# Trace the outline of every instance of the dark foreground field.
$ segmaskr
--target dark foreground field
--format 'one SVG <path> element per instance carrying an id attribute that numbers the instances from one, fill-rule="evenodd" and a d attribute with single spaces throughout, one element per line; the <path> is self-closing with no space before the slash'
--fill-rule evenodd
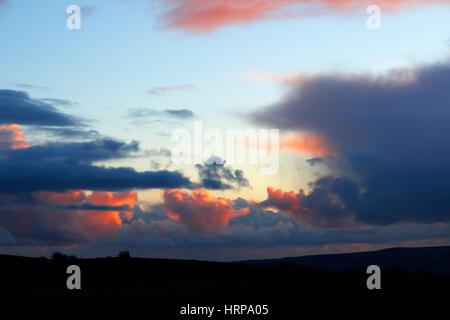
<path id="1" fill-rule="evenodd" d="M 360 307 L 372 313 L 390 305 L 405 311 L 430 303 L 446 309 L 450 300 L 450 247 L 439 248 L 393 249 L 369 253 L 317 256 L 234 263 L 222 263 L 194 261 L 133 258 L 107 258 L 67 260 L 63 255 L 57 259 L 33 258 L 0 255 L 0 306 L 26 306 L 38 303 L 51 309 L 55 306 L 70 306 L 70 310 L 78 310 L 86 305 L 102 306 L 111 305 L 118 311 L 130 312 L 142 307 L 153 315 L 160 315 L 155 319 L 206 319 L 208 316 L 180 316 L 180 308 L 188 304 L 196 306 L 214 306 L 218 309 L 229 304 L 268 305 L 270 315 L 262 316 L 226 316 L 216 313 L 212 319 L 270 319 L 283 319 L 303 313 L 305 309 L 313 309 L 316 314 L 327 313 L 345 313 Z M 368 290 L 366 286 L 366 267 L 371 264 L 378 264 L 382 271 L 382 290 Z M 66 267 L 72 263 L 81 267 L 82 290 L 68 290 L 66 286 Z"/>

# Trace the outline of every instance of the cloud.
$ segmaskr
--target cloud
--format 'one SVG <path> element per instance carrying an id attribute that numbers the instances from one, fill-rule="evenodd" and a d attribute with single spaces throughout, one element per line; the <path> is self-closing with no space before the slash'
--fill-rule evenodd
<path id="1" fill-rule="evenodd" d="M 159 95 L 175 91 L 187 90 L 196 88 L 196 86 L 191 84 L 182 84 L 184 85 L 170 86 L 162 86 L 154 87 L 150 88 L 147 92 L 147 94 L 158 95 Z"/>
<path id="2" fill-rule="evenodd" d="M 7 146 L 6 150 L 0 150 L 0 174 L 2 178 L 0 185 L 0 193 L 8 193 L 38 191 L 62 191 L 83 189 L 88 190 L 116 191 L 134 189 L 191 187 L 191 181 L 178 172 L 162 171 L 152 171 L 138 172 L 131 168 L 120 167 L 114 168 L 94 166 L 92 162 L 125 158 L 140 150 L 137 141 L 129 143 L 122 142 L 112 139 L 101 139 L 87 142 L 59 143 L 54 143 L 32 146 L 27 145 L 18 125 L 3 126 L 4 130 L 0 130 L 0 140 L 3 146 Z"/>
<path id="3" fill-rule="evenodd" d="M 191 182 L 179 172 L 161 171 L 150 171 L 138 172 L 131 168 L 121 167 L 117 168 L 96 166 L 85 164 L 72 164 L 60 161 L 52 162 L 36 162 L 32 160 L 23 160 L 21 161 L 0 161 L 0 172 L 2 179 L 0 186 L 0 193 L 13 193 L 45 190 L 48 191 L 63 191 L 76 189 L 93 190 L 107 190 L 114 191 L 138 189 L 191 187 Z"/>
<path id="4" fill-rule="evenodd" d="M 17 242 L 11 234 L 6 230 L 0 226 L 0 245 L 4 246 L 7 245 L 13 245 L 17 244 Z M 1 6 L 1 1 L 0 4 Z"/>
<path id="5" fill-rule="evenodd" d="M 233 207 L 234 201 L 230 199 L 221 197 L 217 198 L 208 193 L 206 190 L 200 189 L 193 190 L 191 194 L 179 189 L 171 189 L 164 192 L 164 203 L 166 211 L 170 218 L 177 220 L 191 230 L 197 233 L 211 233 L 219 232 L 225 228 L 231 218 L 248 213 L 247 209 L 235 210 Z"/>
<path id="6" fill-rule="evenodd" d="M 18 83 L 14 85 L 17 87 L 26 90 L 34 90 L 32 89 L 43 91 L 49 90 L 51 89 L 45 86 L 35 85 L 22 83 Z"/>
<path id="7" fill-rule="evenodd" d="M 411 69 L 393 70 L 385 76 L 355 75 L 333 75 L 321 76 L 294 88 L 287 98 L 263 111 L 251 115 L 251 119 L 257 123 L 274 125 L 279 128 L 293 130 L 302 130 L 322 135 L 331 148 L 339 150 L 350 148 L 366 149 L 375 148 L 385 154 L 407 156 L 426 156 L 438 149 L 450 154 L 445 147 L 450 139 L 446 133 L 448 120 L 447 105 L 448 94 L 444 84 L 450 79 L 450 66 L 445 63 Z M 433 103 L 428 102 L 432 97 Z"/>
<path id="8" fill-rule="evenodd" d="M 332 153 L 324 138 L 322 136 L 313 134 L 304 134 L 294 134 L 283 136 L 280 141 L 280 148 L 289 150 L 295 153 L 301 153 L 320 157 L 328 155 Z"/>
<path id="9" fill-rule="evenodd" d="M 268 198 L 260 204 L 265 207 L 275 208 L 287 213 L 292 214 L 295 218 L 312 226 L 318 228 L 350 228 L 356 226 L 355 218 L 351 215 L 349 211 L 344 209 L 341 199 L 331 197 L 331 193 L 321 192 L 322 190 L 316 189 L 309 194 L 305 194 L 302 189 L 297 193 L 291 192 L 286 192 L 280 189 L 275 189 L 272 187 L 267 187 Z"/>
<path id="10" fill-rule="evenodd" d="M 317 246 L 362 243 L 376 245 L 393 245 L 407 241 L 426 241 L 430 244 L 443 244 L 448 237 L 450 224 L 441 223 L 431 224 L 404 223 L 386 226 L 347 226 L 329 229 L 317 228 L 303 223 L 289 213 L 267 209 L 259 203 L 240 198 L 234 199 L 213 196 L 204 190 L 195 190 L 191 192 L 176 189 L 165 191 L 163 203 L 151 205 L 145 210 L 135 203 L 133 193 L 122 193 L 121 196 L 107 193 L 98 193 L 99 202 L 93 201 L 94 197 L 82 191 L 74 191 L 67 193 L 46 193 L 42 192 L 29 194 L 0 195 L 0 226 L 12 236 L 16 245 L 41 247 L 46 245 L 61 246 L 85 244 L 98 255 L 112 248 L 133 248 L 133 252 L 139 252 L 143 255 L 163 254 L 168 257 L 178 251 L 185 253 L 183 257 L 193 257 L 201 250 L 205 258 L 225 259 L 217 252 L 229 252 L 229 259 L 237 259 L 236 250 L 247 250 L 246 257 L 253 257 L 260 248 L 265 258 L 281 254 L 279 248 L 317 247 Z M 79 247 L 82 252 L 87 247 Z"/>
<path id="11" fill-rule="evenodd" d="M 166 109 L 165 111 L 164 109 L 164 114 L 177 118 L 185 119 L 194 117 L 194 113 L 190 110 L 186 109 L 182 109 L 176 110 Z"/>
<path id="12" fill-rule="evenodd" d="M 252 73 L 244 75 L 245 78 L 251 81 L 264 82 L 274 82 L 283 84 L 287 85 L 298 84 L 311 79 L 312 75 L 303 73 L 293 74 L 288 75 L 271 73 L 263 72 L 252 72 Z"/>
<path id="13" fill-rule="evenodd" d="M 0 90 L 0 124 L 36 125 L 59 126 L 76 126 L 82 124 L 79 120 L 72 116 L 70 116 L 59 111 L 51 105 L 41 101 L 30 98 L 27 92 L 11 90 Z"/>
<path id="14" fill-rule="evenodd" d="M 196 165 L 200 179 L 200 185 L 204 188 L 216 190 L 224 190 L 250 186 L 248 179 L 245 176 L 243 170 L 234 170 L 229 166 L 225 165 L 219 157 L 218 161 L 217 159 L 212 160 L 212 162 L 207 161 L 207 163 L 203 165 L 199 164 Z"/>
<path id="15" fill-rule="evenodd" d="M 102 137 L 99 131 L 91 129 L 81 129 L 70 127 L 53 127 L 39 126 L 33 130 L 39 130 L 61 138 L 72 139 L 78 138 L 83 139 L 101 139 Z"/>
<path id="16" fill-rule="evenodd" d="M 78 103 L 73 101 L 63 99 L 47 98 L 41 98 L 39 100 L 49 104 L 65 106 L 71 106 L 78 105 Z"/>
<path id="17" fill-rule="evenodd" d="M 250 0 L 246 1 L 238 0 L 163 0 L 162 3 L 165 10 L 161 17 L 162 22 L 165 27 L 171 29 L 179 29 L 194 33 L 205 32 L 211 31 L 223 26 L 250 23 L 255 21 L 272 19 L 295 18 L 308 16 L 330 14 L 354 12 L 364 12 L 368 5 L 373 4 L 370 0 L 365 1 L 357 0 Z M 376 4 L 389 11 L 401 6 L 408 7 L 421 4 L 426 5 L 429 1 L 421 0 L 380 0 Z M 448 0 L 434 1 L 444 3 L 449 3 Z"/>
<path id="18" fill-rule="evenodd" d="M 125 221 L 132 218 L 132 210 L 138 200 L 135 192 L 122 193 L 100 192 L 93 192 L 88 194 L 83 191 L 71 191 L 66 193 L 37 192 L 33 194 L 9 195 L 10 196 L 0 195 L 1 200 L 0 209 L 2 213 L 0 217 L 0 223 L 16 240 L 16 244 L 33 245 L 67 245 L 85 243 L 113 237 Z"/>
<path id="19" fill-rule="evenodd" d="M 17 125 L 12 124 L 10 125 L 0 125 L 0 150 L 11 149 L 18 149 L 27 148 L 30 146 L 26 141 L 25 137 L 23 135 L 21 128 Z"/>
<path id="20" fill-rule="evenodd" d="M 324 159 L 320 157 L 315 157 L 313 158 L 305 160 L 309 163 L 309 165 L 313 167 L 314 166 L 317 164 L 319 164 L 324 163 Z"/>
<path id="21" fill-rule="evenodd" d="M 166 148 L 156 148 L 148 150 L 145 152 L 146 156 L 153 157 L 161 157 L 170 158 L 171 156 L 171 150 L 170 150 Z"/>
<path id="22" fill-rule="evenodd" d="M 449 224 L 442 223 L 428 224 L 406 223 L 384 226 L 366 226 L 344 225 L 338 228 L 319 228 L 303 223 L 292 214 L 268 209 L 256 202 L 250 202 L 242 198 L 234 199 L 223 199 L 223 205 L 214 204 L 219 199 L 208 194 L 193 195 L 181 190 L 174 190 L 161 206 L 154 206 L 147 211 L 134 210 L 134 218 L 120 229 L 120 238 L 115 242 L 121 246 L 125 243 L 136 250 L 140 248 L 147 253 L 160 248 L 168 254 L 172 250 L 182 250 L 188 256 L 199 250 L 203 250 L 206 255 L 210 257 L 217 251 L 236 250 L 240 248 L 249 249 L 248 255 L 253 256 L 256 252 L 251 249 L 259 248 L 269 257 L 277 251 L 273 248 L 288 247 L 313 247 L 317 246 L 359 243 L 392 245 L 404 241 L 431 241 L 436 244 L 448 242 Z M 173 205 L 176 213 L 173 217 L 166 211 Z M 230 206 L 239 214 L 232 214 Z"/>
<path id="23" fill-rule="evenodd" d="M 337 74 L 321 75 L 292 88 L 291 92 L 280 102 L 252 114 L 249 118 L 257 123 L 300 132 L 308 132 L 322 137 L 333 152 L 333 157 L 322 157 L 322 163 L 328 166 L 332 172 L 312 182 L 310 194 L 295 195 L 301 207 L 319 220 L 313 219 L 311 223 L 321 226 L 333 226 L 341 219 L 354 218 L 358 224 L 386 225 L 404 222 L 435 223 L 450 220 L 450 199 L 448 192 L 450 188 L 450 107 L 450 94 L 446 84 L 450 82 L 450 66 L 447 62 L 430 65 L 392 71 L 382 76 Z M 299 216 L 304 213 L 291 208 L 289 212 Z"/>
<path id="24" fill-rule="evenodd" d="M 134 108 L 128 110 L 127 116 L 131 118 L 135 118 L 158 117 L 169 117 L 181 119 L 187 119 L 194 118 L 194 114 L 191 110 L 187 109 L 166 109 L 161 111 L 147 108 Z"/>
<path id="25" fill-rule="evenodd" d="M 139 151 L 139 145 L 137 141 L 133 141 L 128 143 L 108 138 L 104 138 L 86 142 L 57 142 L 33 146 L 24 149 L 18 150 L 0 151 L 0 156 L 3 161 L 24 161 L 31 160 L 35 162 L 54 162 L 79 163 L 91 163 L 95 161 L 118 159 L 128 157 Z M 16 124 L 15 126 L 20 134 L 20 128 Z"/>

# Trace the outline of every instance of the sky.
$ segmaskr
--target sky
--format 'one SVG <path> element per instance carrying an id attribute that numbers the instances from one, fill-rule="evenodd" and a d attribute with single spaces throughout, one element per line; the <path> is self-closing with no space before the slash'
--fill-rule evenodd
<path id="1" fill-rule="evenodd" d="M 0 0 L 0 253 L 48 257 L 54 251 L 85 257 L 115 255 L 122 250 L 129 250 L 133 256 L 231 261 L 235 260 L 371 250 L 389 247 L 449 245 L 450 235 L 450 1 L 394 0 L 72 0 L 51 1 Z M 177 163 L 174 156 L 177 145 L 173 133 L 185 132 L 192 141 L 198 123 L 206 131 L 225 136 L 226 130 L 278 130 L 276 158 L 269 158 L 276 169 L 272 174 L 263 174 L 264 163 L 237 162 L 214 149 L 221 144 L 209 141 L 212 150 L 199 163 Z M 370 4 L 380 9 L 380 28 L 368 28 L 373 12 L 366 12 Z M 72 4 L 80 8 L 80 29 L 67 27 L 75 11 L 67 10 Z M 245 140 L 245 152 L 262 154 L 261 144 L 254 148 Z M 177 147 L 190 146 L 185 139 Z"/>

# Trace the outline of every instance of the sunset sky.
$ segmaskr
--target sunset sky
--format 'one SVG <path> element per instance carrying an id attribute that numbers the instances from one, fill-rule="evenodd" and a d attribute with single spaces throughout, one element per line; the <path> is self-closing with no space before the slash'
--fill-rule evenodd
<path id="1" fill-rule="evenodd" d="M 450 0 L 433 1 L 417 0 L 77 0 L 0 0 L 0 253 L 39 256 L 58 251 L 85 257 L 115 255 L 121 250 L 129 250 L 133 256 L 219 260 L 224 261 L 336 252 L 349 252 L 397 246 L 450 245 Z M 219 164 L 174 164 L 171 159 L 173 131 L 183 128 L 192 131 L 195 122 L 201 121 L 205 129 L 280 129 L 279 171 L 273 175 L 262 175 L 258 165 L 229 163 Z M 381 29 L 368 30 L 366 8 L 373 3 L 381 8 Z M 81 30 L 69 30 L 66 25 L 69 5 L 81 7 Z"/>

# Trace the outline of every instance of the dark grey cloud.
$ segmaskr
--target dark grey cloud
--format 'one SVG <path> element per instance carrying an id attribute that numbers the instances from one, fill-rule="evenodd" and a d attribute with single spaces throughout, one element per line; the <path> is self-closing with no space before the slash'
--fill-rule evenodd
<path id="1" fill-rule="evenodd" d="M 21 125 L 33 125 L 56 126 L 77 126 L 81 125 L 80 120 L 74 117 L 61 112 L 51 105 L 42 101 L 30 98 L 27 92 L 11 90 L 0 90 L 0 124 L 9 123 L 13 123 Z"/>
<path id="2" fill-rule="evenodd" d="M 250 209 L 250 214 L 239 216 L 230 220 L 229 223 L 230 227 L 239 227 L 243 226 L 246 228 L 250 228 L 256 230 L 260 230 L 266 228 L 270 228 L 280 226 L 280 223 L 284 225 L 290 223 L 295 223 L 294 219 L 290 216 L 286 214 L 280 213 L 282 214 L 269 210 L 263 210 L 262 206 L 256 203 L 248 203 L 245 199 L 239 198 L 235 200 L 236 204 L 234 207 L 237 209 L 248 208 Z"/>
<path id="3" fill-rule="evenodd" d="M 427 160 L 433 159 L 439 149 L 441 160 L 450 161 L 450 138 L 449 131 L 450 115 L 449 108 L 450 92 L 448 86 L 450 82 L 450 64 L 444 63 L 409 69 L 395 70 L 382 77 L 366 75 L 357 76 L 341 75 L 324 75 L 305 82 L 292 90 L 285 99 L 261 111 L 251 114 L 249 118 L 257 123 L 276 127 L 282 129 L 305 130 L 324 135 L 331 147 L 338 151 L 348 149 L 374 149 L 386 156 L 405 157 Z"/>
<path id="4" fill-rule="evenodd" d="M 307 217 L 306 213 L 320 220 L 322 226 L 335 226 L 336 220 L 354 217 L 360 224 L 385 225 L 403 222 L 433 223 L 450 220 L 450 66 L 447 62 L 416 68 L 393 71 L 382 77 L 369 76 L 325 75 L 309 80 L 294 88 L 286 98 L 279 103 L 252 114 L 249 118 L 257 123 L 285 129 L 312 132 L 324 136 L 334 153 L 335 157 L 325 157 L 321 161 L 333 171 L 330 175 L 322 177 L 311 183 L 311 193 L 298 197 L 298 205 L 304 212 L 297 211 L 297 216 Z M 317 160 L 311 160 L 309 164 L 316 164 Z"/>
<path id="5" fill-rule="evenodd" d="M 45 190 L 49 191 L 86 190 L 104 190 L 109 191 L 134 189 L 191 187 L 190 181 L 179 172 L 157 171 L 138 172 L 131 168 L 109 168 L 92 165 L 94 162 L 131 157 L 139 151 L 139 144 L 135 141 L 127 143 L 107 138 L 85 142 L 50 143 L 21 149 L 0 151 L 0 175 L 2 179 L 0 186 L 0 192 L 5 193 L 25 192 Z"/>
<path id="6" fill-rule="evenodd" d="M 117 159 L 129 157 L 134 153 L 139 151 L 139 144 L 135 141 L 129 143 L 106 138 L 97 140 L 85 142 L 59 142 L 33 146 L 27 148 L 12 150 L 4 150 L 0 151 L 0 166 L 2 161 L 34 161 L 35 163 L 42 162 L 91 163 L 95 161 Z"/>
<path id="7" fill-rule="evenodd" d="M 0 245 L 4 246 L 5 245 L 12 245 L 17 244 L 17 242 L 11 234 L 11 233 L 6 230 L 0 226 Z M 0 3 L 1 5 L 1 1 Z"/>
<path id="8" fill-rule="evenodd" d="M 171 109 L 167 109 L 163 111 L 166 115 L 182 119 L 194 118 L 194 114 L 191 110 L 185 109 L 181 109 L 177 110 Z"/>
<path id="9" fill-rule="evenodd" d="M 200 178 L 200 185 L 205 188 L 209 189 L 218 190 L 224 190 L 250 186 L 248 179 L 245 176 L 243 170 L 235 170 L 229 166 L 228 166 L 219 158 L 212 158 L 203 165 L 199 164 L 195 165 L 198 170 L 198 174 Z"/>
<path id="10" fill-rule="evenodd" d="M 306 160 L 311 166 L 315 166 L 316 164 L 320 164 L 324 162 L 324 159 L 320 157 L 313 157 L 315 158 L 311 158 Z"/>
<path id="11" fill-rule="evenodd" d="M 64 162 L 38 162 L 31 160 L 25 160 L 21 161 L 0 161 L 0 174 L 2 178 L 2 182 L 0 185 L 0 193 L 15 193 L 20 192 L 43 191 L 41 190 L 59 192 L 71 190 L 84 190 L 117 191 L 135 189 L 166 188 L 180 188 L 185 187 L 189 188 L 191 185 L 190 181 L 179 172 L 161 171 L 152 171 L 138 172 L 131 168 L 122 167 L 118 168 L 96 166 L 84 164 L 71 164 Z"/>
<path id="12" fill-rule="evenodd" d="M 127 205 L 118 206 L 108 205 L 97 205 L 88 203 L 84 203 L 86 204 L 78 205 L 54 206 L 58 209 L 69 210 L 73 210 L 92 211 L 130 211 L 131 207 Z"/>

